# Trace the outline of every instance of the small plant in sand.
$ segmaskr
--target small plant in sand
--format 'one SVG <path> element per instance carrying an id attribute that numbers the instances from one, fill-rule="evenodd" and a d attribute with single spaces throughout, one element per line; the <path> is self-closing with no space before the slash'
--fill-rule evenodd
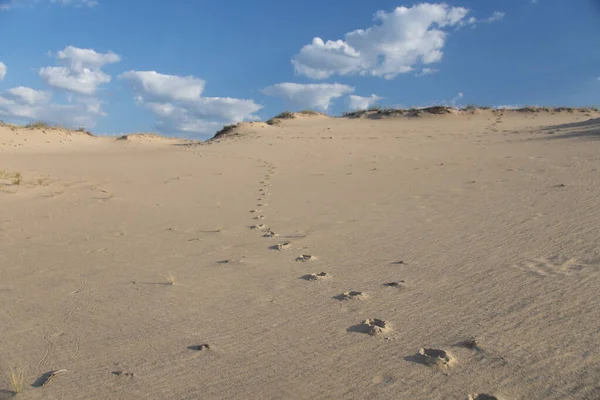
<path id="1" fill-rule="evenodd" d="M 21 183 L 22 177 L 20 172 L 15 172 L 17 173 L 14 173 L 11 181 L 13 185 L 18 185 Z"/>
<path id="2" fill-rule="evenodd" d="M 175 284 L 175 277 L 171 274 L 170 274 L 166 277 L 167 283 L 167 284 L 172 286 L 173 285 Z"/>
<path id="3" fill-rule="evenodd" d="M 15 394 L 23 392 L 23 385 L 25 372 L 24 368 L 11 367 L 9 373 L 10 383 L 12 390 Z"/>
<path id="4" fill-rule="evenodd" d="M 4 180 L 8 180 L 10 181 L 12 185 L 18 185 L 20 184 L 22 180 L 22 176 L 20 172 L 14 172 L 14 173 L 4 170 L 0 170 L 0 179 Z"/>

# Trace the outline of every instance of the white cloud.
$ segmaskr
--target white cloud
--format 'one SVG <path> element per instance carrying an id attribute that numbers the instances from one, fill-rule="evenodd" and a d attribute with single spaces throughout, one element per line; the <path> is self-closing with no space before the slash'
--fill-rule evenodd
<path id="1" fill-rule="evenodd" d="M 6 75 L 7 71 L 7 69 L 6 65 L 2 62 L 0 62 L 0 81 L 3 80 Z"/>
<path id="2" fill-rule="evenodd" d="M 371 106 L 374 105 L 383 98 L 373 94 L 368 97 L 363 97 L 355 95 L 349 95 L 349 110 L 363 110 L 367 109 Z"/>
<path id="3" fill-rule="evenodd" d="M 492 23 L 498 21 L 503 20 L 506 14 L 504 12 L 494 11 L 493 16 L 488 18 L 484 20 L 483 21 L 483 22 Z"/>
<path id="4" fill-rule="evenodd" d="M 419 72 L 414 75 L 419 77 L 422 76 L 431 75 L 436 73 L 440 70 L 437 69 L 429 68 L 424 68 Z"/>
<path id="5" fill-rule="evenodd" d="M 287 83 L 279 83 L 268 87 L 262 90 L 262 93 L 271 96 L 283 98 L 296 106 L 320 109 L 324 111 L 328 109 L 333 99 L 341 97 L 354 91 L 354 88 L 350 86 L 336 83 L 330 84 L 302 84 L 285 82 Z"/>
<path id="6" fill-rule="evenodd" d="M 130 82 L 133 86 L 134 91 L 145 94 L 146 99 L 151 98 L 157 101 L 162 100 L 193 100 L 200 97 L 204 89 L 205 81 L 191 76 L 183 77 L 161 74 L 154 71 L 129 71 L 120 75 L 120 77 Z"/>
<path id="7" fill-rule="evenodd" d="M 98 117 L 105 115 L 98 106 L 94 106 L 93 102 L 98 100 L 87 98 L 76 98 L 72 104 L 60 104 L 51 102 L 51 93 L 26 87 L 16 87 L 0 93 L 0 118 L 4 119 L 29 122 L 39 120 L 54 124 L 59 124 L 73 128 L 82 127 L 93 128 Z"/>
<path id="8" fill-rule="evenodd" d="M 39 74 L 49 86 L 57 89 L 85 95 L 91 95 L 95 93 L 99 85 L 110 82 L 112 77 L 99 69 L 104 65 L 120 61 L 120 56 L 110 51 L 103 54 L 90 49 L 83 49 L 70 46 L 56 53 L 56 59 L 66 66 L 52 67 L 44 67 L 39 70 Z"/>
<path id="9" fill-rule="evenodd" d="M 483 19 L 478 19 L 474 17 L 469 18 L 465 24 L 470 25 L 474 26 L 479 23 L 492 23 L 503 20 L 506 14 L 507 13 L 496 11 L 494 11 L 491 17 Z"/>
<path id="10" fill-rule="evenodd" d="M 42 103 L 45 103 L 50 100 L 51 94 L 47 92 L 43 91 L 20 86 L 7 90 L 5 96 L 7 95 L 12 98 L 18 102 L 30 105 L 34 105 Z"/>
<path id="11" fill-rule="evenodd" d="M 444 28 L 459 27 L 470 10 L 460 7 L 451 7 L 445 4 L 420 3 L 409 8 L 401 6 L 388 13 L 382 11 L 376 12 L 374 19 L 377 23 L 365 30 L 360 29 L 344 34 L 344 40 L 325 41 L 317 37 L 313 39 L 312 43 L 304 46 L 292 60 L 296 73 L 316 79 L 325 79 L 335 74 L 342 75 L 371 75 L 390 79 L 399 74 L 412 71 L 415 66 L 422 64 L 432 64 L 440 61 L 443 55 L 442 50 L 446 42 L 447 34 Z"/>
<path id="12" fill-rule="evenodd" d="M 161 130 L 204 134 L 214 132 L 225 124 L 258 119 L 254 114 L 263 107 L 250 99 L 243 99 L 202 96 L 205 84 L 204 80 L 192 76 L 180 77 L 182 76 L 161 74 L 155 71 L 129 71 L 120 75 L 119 78 L 129 83 L 136 96 L 136 101 L 141 105 L 151 110 L 158 120 L 157 124 Z"/>

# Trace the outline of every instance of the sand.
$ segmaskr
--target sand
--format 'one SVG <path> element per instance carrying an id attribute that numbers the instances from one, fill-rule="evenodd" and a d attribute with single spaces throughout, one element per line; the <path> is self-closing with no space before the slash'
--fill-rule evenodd
<path id="1" fill-rule="evenodd" d="M 600 113 L 592 111 L 473 111 L 438 115 L 401 116 L 373 114 L 354 118 L 301 117 L 269 123 L 243 123 L 206 145 L 145 135 L 119 140 L 70 131 L 0 126 L 0 286 L 0 399 L 12 396 L 7 374 L 10 367 L 25 368 L 23 399 L 468 399 L 596 399 L 600 396 Z M 65 369 L 42 387 L 44 374 Z"/>

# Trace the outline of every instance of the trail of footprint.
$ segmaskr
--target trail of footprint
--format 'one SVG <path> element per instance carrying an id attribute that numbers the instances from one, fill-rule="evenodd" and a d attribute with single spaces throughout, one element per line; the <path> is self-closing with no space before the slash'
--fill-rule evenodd
<path id="1" fill-rule="evenodd" d="M 588 263 L 582 262 L 574 258 L 569 258 L 561 255 L 557 255 L 548 258 L 542 257 L 526 260 L 521 263 L 513 266 L 515 267 L 542 276 L 555 276 L 562 275 L 566 276 L 593 269 L 600 270 L 600 265 L 593 263 Z"/>

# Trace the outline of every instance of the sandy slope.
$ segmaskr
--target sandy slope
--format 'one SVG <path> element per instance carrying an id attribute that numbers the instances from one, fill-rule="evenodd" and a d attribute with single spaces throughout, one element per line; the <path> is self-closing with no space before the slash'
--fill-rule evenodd
<path id="1" fill-rule="evenodd" d="M 505 399 L 600 399 L 600 194 L 600 113 L 531 113 L 478 111 L 473 114 L 380 119 L 296 118 L 274 125 L 244 124 L 222 139 L 194 147 L 157 139 L 124 140 L 0 127 L 0 169 L 23 176 L 19 186 L 0 179 L 0 370 L 16 365 L 27 367 L 23 399 L 365 399 L 466 399 L 469 394 L 485 393 Z M 453 357 L 451 365 L 427 365 L 420 348 L 443 349 Z M 31 387 L 44 372 L 68 369 L 44 387 Z M 385 319 L 387 328 L 370 336 L 363 320 Z M 8 378 L 0 380 L 0 398 L 9 397 Z M 352 290 L 364 293 L 342 301 L 334 297 Z M 324 279 L 302 279 L 326 271 Z M 302 254 L 314 256 L 312 260 L 295 261 Z M 287 250 L 270 248 L 289 241 Z M 474 337 L 476 344 L 456 345 Z M 263 237 L 271 229 L 278 237 Z"/>

